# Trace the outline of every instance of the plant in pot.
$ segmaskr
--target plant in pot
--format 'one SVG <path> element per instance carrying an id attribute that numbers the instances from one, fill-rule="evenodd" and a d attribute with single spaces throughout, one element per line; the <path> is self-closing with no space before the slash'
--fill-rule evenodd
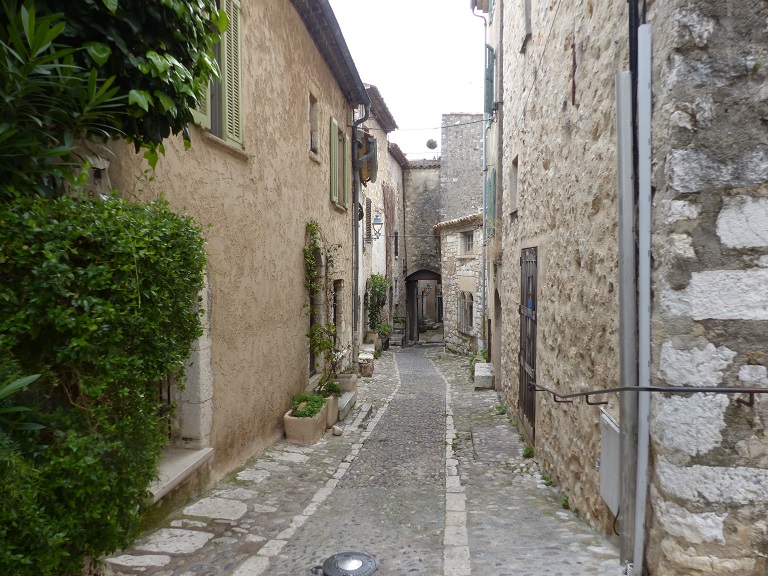
<path id="1" fill-rule="evenodd" d="M 345 353 L 338 346 L 338 339 L 336 326 L 332 324 L 313 324 L 308 333 L 310 345 L 316 356 L 322 358 L 322 373 L 319 381 L 313 390 L 328 400 L 328 428 L 338 421 L 338 399 L 343 391 L 336 379 Z"/>
<path id="2" fill-rule="evenodd" d="M 389 338 L 392 331 L 392 326 L 387 323 L 383 323 L 379 325 L 378 331 L 379 337 L 382 342 L 382 349 L 386 351 L 389 347 Z"/>
<path id="3" fill-rule="evenodd" d="M 295 394 L 292 399 L 291 408 L 284 416 L 284 424 L 286 439 L 291 442 L 308 445 L 318 442 L 324 434 L 327 426 L 326 398 L 319 394 L 305 393 Z"/>

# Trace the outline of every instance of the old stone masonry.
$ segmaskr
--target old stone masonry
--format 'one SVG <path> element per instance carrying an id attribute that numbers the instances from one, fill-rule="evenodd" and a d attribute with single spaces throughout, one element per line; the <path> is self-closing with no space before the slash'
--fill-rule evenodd
<path id="1" fill-rule="evenodd" d="M 500 408 L 496 391 L 476 391 L 470 379 L 468 358 L 444 353 L 442 346 L 416 346 L 395 352 L 385 352 L 376 363 L 375 375 L 360 384 L 358 406 L 347 416 L 342 437 L 329 434 L 313 447 L 299 447 L 282 441 L 228 476 L 198 501 L 180 509 L 126 550 L 107 559 L 107 573 L 117 575 L 190 576 L 287 576 L 322 574 L 322 562 L 334 554 L 355 550 L 374 557 L 380 575 L 502 576 L 583 575 L 621 575 L 616 548 L 588 528 L 574 511 L 564 508 L 565 497 L 540 474 L 534 459 L 524 457 L 524 447 L 511 418 Z"/>

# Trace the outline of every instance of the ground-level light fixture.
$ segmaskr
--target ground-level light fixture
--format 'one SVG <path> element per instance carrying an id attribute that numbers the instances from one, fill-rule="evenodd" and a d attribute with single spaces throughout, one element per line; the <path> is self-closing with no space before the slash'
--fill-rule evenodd
<path id="1" fill-rule="evenodd" d="M 324 561 L 322 566 L 324 576 L 371 576 L 377 569 L 376 563 L 373 557 L 367 554 L 359 552 L 341 552 L 333 555 Z"/>

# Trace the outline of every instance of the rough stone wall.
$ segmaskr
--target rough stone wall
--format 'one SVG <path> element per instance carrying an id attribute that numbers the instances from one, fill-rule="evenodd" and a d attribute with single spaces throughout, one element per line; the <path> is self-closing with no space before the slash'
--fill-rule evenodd
<path id="1" fill-rule="evenodd" d="M 520 252 L 522 248 L 538 247 L 537 383 L 564 393 L 615 386 L 619 377 L 618 337 L 616 155 L 614 73 L 628 68 L 627 3 L 610 0 L 578 0 L 573 2 L 531 1 L 531 37 L 522 53 L 524 35 L 524 2 L 504 2 L 503 172 L 498 175 L 504 200 L 501 218 L 503 249 L 495 280 L 498 284 L 503 316 L 500 383 L 503 402 L 511 414 L 519 413 L 519 352 Z M 608 535 L 611 531 L 613 516 L 600 497 L 597 466 L 600 445 L 599 410 L 582 402 L 556 404 L 546 393 L 536 393 L 535 454 L 548 473 L 555 478 L 581 516 Z M 618 398 L 612 395 L 607 409 L 618 418 Z M 517 188 L 517 213 L 511 213 L 510 194 Z M 517 158 L 515 183 L 513 167 Z"/>
<path id="2" fill-rule="evenodd" d="M 440 196 L 439 214 L 434 223 L 448 221 L 481 211 L 483 203 L 482 144 L 482 114 L 443 114 L 442 118 L 441 145 Z"/>
<path id="3" fill-rule="evenodd" d="M 211 319 L 211 361 L 214 383 L 211 445 L 215 448 L 212 482 L 270 444 L 282 435 L 282 417 L 293 394 L 305 389 L 308 383 L 307 300 L 302 249 L 305 244 L 305 224 L 312 217 L 319 222 L 327 244 L 341 244 L 333 278 L 344 280 L 344 342 L 351 341 L 352 296 L 351 247 L 352 213 L 332 205 L 329 192 L 329 118 L 334 115 L 342 125 L 351 125 L 352 111 L 297 13 L 289 2 L 244 2 L 242 16 L 242 106 L 244 150 L 237 150 L 193 127 L 191 149 L 184 152 L 182 143 L 174 138 L 166 144 L 167 155 L 159 160 L 154 183 L 140 176 L 146 165 L 128 146 L 116 145 L 117 157 L 110 170 L 113 183 L 126 194 L 148 199 L 163 193 L 175 208 L 184 209 L 201 223 L 208 241 Z M 316 156 L 309 152 L 309 92 L 317 97 L 320 151 Z"/>
<path id="4" fill-rule="evenodd" d="M 757 0 L 722 1 L 678 0 L 655 3 L 649 15 L 654 26 L 653 125 L 654 173 L 653 250 L 654 278 L 652 383 L 676 386 L 739 386 L 768 387 L 766 337 L 768 333 L 768 69 L 768 3 Z M 757 395 L 754 408 L 737 404 L 735 396 L 692 395 L 652 397 L 652 472 L 650 532 L 646 560 L 653 575 L 765 575 L 768 570 L 768 443 L 764 434 L 768 425 L 768 399 Z"/>
<path id="5" fill-rule="evenodd" d="M 405 286 L 403 264 L 405 260 L 405 240 L 403 190 L 403 168 L 391 153 L 386 152 L 386 160 L 389 165 L 390 185 L 385 192 L 385 214 L 390 215 L 385 221 L 385 228 L 387 236 L 387 266 L 388 274 L 393 282 L 391 289 L 392 299 L 388 300 L 387 313 L 388 322 L 392 324 L 392 316 L 405 316 Z M 395 232 L 397 232 L 397 255 L 395 255 Z"/>
<path id="6" fill-rule="evenodd" d="M 405 173 L 405 229 L 407 241 L 407 272 L 406 276 L 420 270 L 428 270 L 439 273 L 440 267 L 437 246 L 438 242 L 433 233 L 432 229 L 439 221 L 439 204 L 440 200 L 439 191 L 441 170 L 439 161 L 413 161 Z"/>
<path id="7" fill-rule="evenodd" d="M 478 353 L 482 344 L 480 302 L 482 287 L 480 277 L 482 266 L 482 250 L 479 240 L 482 236 L 482 225 L 475 224 L 440 229 L 443 308 L 443 325 L 445 346 L 450 351 L 462 354 Z M 472 290 L 474 302 L 473 323 L 473 330 L 470 335 L 459 331 L 459 293 L 470 285 L 475 286 Z M 476 242 L 473 254 L 462 254 L 460 246 L 462 232 L 473 231 Z"/>

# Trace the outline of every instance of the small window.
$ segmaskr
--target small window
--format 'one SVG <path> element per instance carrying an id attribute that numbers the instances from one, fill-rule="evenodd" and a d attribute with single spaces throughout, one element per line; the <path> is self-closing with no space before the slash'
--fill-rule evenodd
<path id="1" fill-rule="evenodd" d="M 459 293 L 458 310 L 458 330 L 463 333 L 470 334 L 473 328 L 473 296 L 471 292 L 465 292 L 463 291 Z"/>
<path id="2" fill-rule="evenodd" d="M 319 132 L 317 112 L 317 100 L 314 95 L 310 93 L 309 96 L 309 115 L 310 137 L 309 141 L 310 145 L 310 151 L 316 154 L 319 154 Z"/>
<path id="3" fill-rule="evenodd" d="M 397 258 L 399 253 L 399 235 L 398 231 L 394 231 L 394 257 Z"/>
<path id="4" fill-rule="evenodd" d="M 531 0 L 522 0 L 523 4 L 524 13 L 523 32 L 523 36 L 522 45 L 519 52 L 523 53 L 526 51 L 526 47 L 532 36 L 532 29 L 531 6 Z"/>
<path id="5" fill-rule="evenodd" d="M 461 254 L 466 255 L 474 253 L 474 233 L 475 232 L 471 231 L 461 233 Z"/>
<path id="6" fill-rule="evenodd" d="M 509 211 L 510 215 L 514 215 L 518 209 L 518 157 L 516 154 L 511 164 L 509 175 Z"/>

